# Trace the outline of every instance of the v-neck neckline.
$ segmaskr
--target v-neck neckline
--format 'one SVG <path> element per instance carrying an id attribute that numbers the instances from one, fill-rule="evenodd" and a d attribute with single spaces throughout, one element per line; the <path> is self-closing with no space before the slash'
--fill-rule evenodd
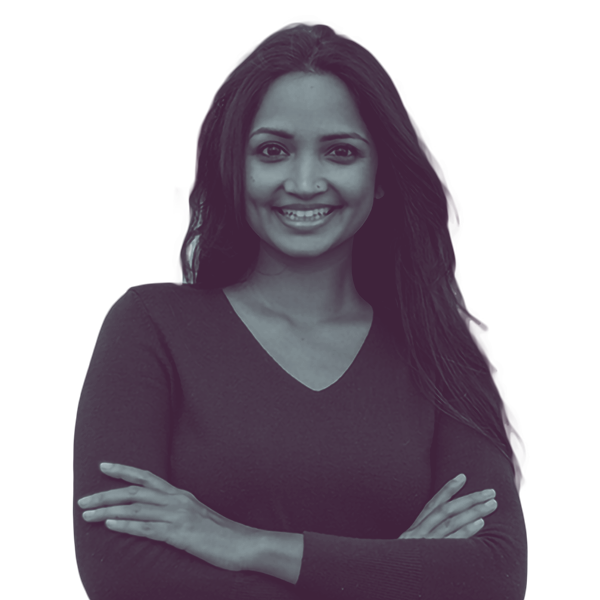
<path id="1" fill-rule="evenodd" d="M 234 319 L 238 322 L 240 326 L 246 333 L 250 340 L 278 371 L 284 374 L 293 384 L 301 386 L 304 389 L 315 394 L 323 393 L 329 391 L 348 377 L 350 372 L 354 370 L 373 334 L 376 316 L 373 309 L 371 322 L 369 329 L 354 357 L 346 369 L 342 372 L 338 378 L 324 388 L 318 389 L 314 389 L 302 382 L 280 364 L 268 351 L 257 338 L 246 323 L 238 313 L 225 293 L 223 289 L 220 290 L 223 299 L 227 306 L 233 314 Z"/>

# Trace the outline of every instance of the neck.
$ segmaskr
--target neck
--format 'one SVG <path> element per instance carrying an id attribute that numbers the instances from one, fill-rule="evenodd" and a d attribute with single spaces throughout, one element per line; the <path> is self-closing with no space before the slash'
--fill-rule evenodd
<path id="1" fill-rule="evenodd" d="M 230 287 L 231 291 L 244 297 L 246 302 L 263 313 L 283 317 L 298 325 L 312 325 L 354 316 L 368 308 L 366 303 L 359 295 L 355 288 L 352 276 L 352 240 L 347 244 L 343 244 L 324 255 L 314 258 L 299 258 L 283 255 L 262 242 L 256 267 L 247 281 Z"/>

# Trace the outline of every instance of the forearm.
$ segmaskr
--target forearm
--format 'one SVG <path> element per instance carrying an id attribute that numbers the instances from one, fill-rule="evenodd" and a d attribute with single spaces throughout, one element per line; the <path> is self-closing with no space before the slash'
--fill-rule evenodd
<path id="1" fill-rule="evenodd" d="M 256 542 L 248 559 L 246 569 L 272 576 L 290 583 L 295 584 L 299 578 L 304 548 L 304 536 L 301 534 L 267 531 L 257 531 Z"/>
<path id="2" fill-rule="evenodd" d="M 196 600 L 207 598 L 218 598 L 224 600 L 238 600 L 242 598 L 261 600 L 308 600 L 315 597 L 311 593 L 303 594 L 297 591 L 296 587 L 280 579 L 249 570 L 236 572 L 215 567 L 190 554 L 173 548 L 166 544 L 147 542 L 143 538 L 122 536 L 123 540 L 119 540 L 119 535 L 96 523 L 88 524 L 84 522 L 82 527 L 93 526 L 115 536 L 106 546 L 81 541 L 78 545 L 78 562 L 83 582 L 90 600 L 130 600 L 140 598 L 147 600 Z"/>

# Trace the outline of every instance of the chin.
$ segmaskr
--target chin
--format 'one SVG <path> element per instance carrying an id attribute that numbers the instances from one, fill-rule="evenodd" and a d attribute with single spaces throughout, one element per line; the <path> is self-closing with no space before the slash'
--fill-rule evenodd
<path id="1" fill-rule="evenodd" d="M 327 252 L 327 250 L 309 249 L 294 249 L 277 247 L 276 250 L 281 254 L 287 257 L 294 258 L 317 258 L 321 256 Z"/>
<path id="2" fill-rule="evenodd" d="M 305 259 L 316 259 L 327 255 L 340 246 L 331 246 L 331 245 L 315 247 L 297 247 L 295 248 L 282 245 L 280 246 L 274 246 L 278 252 L 290 258 Z"/>

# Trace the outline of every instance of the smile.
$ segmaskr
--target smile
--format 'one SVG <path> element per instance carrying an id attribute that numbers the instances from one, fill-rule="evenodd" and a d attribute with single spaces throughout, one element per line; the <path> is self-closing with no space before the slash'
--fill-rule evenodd
<path id="1" fill-rule="evenodd" d="M 322 208 L 315 208 L 308 210 L 304 210 L 284 208 L 276 208 L 275 210 L 281 215 L 292 221 L 303 222 L 311 222 L 320 221 L 332 213 L 337 207 L 335 206 L 327 206 Z"/>

